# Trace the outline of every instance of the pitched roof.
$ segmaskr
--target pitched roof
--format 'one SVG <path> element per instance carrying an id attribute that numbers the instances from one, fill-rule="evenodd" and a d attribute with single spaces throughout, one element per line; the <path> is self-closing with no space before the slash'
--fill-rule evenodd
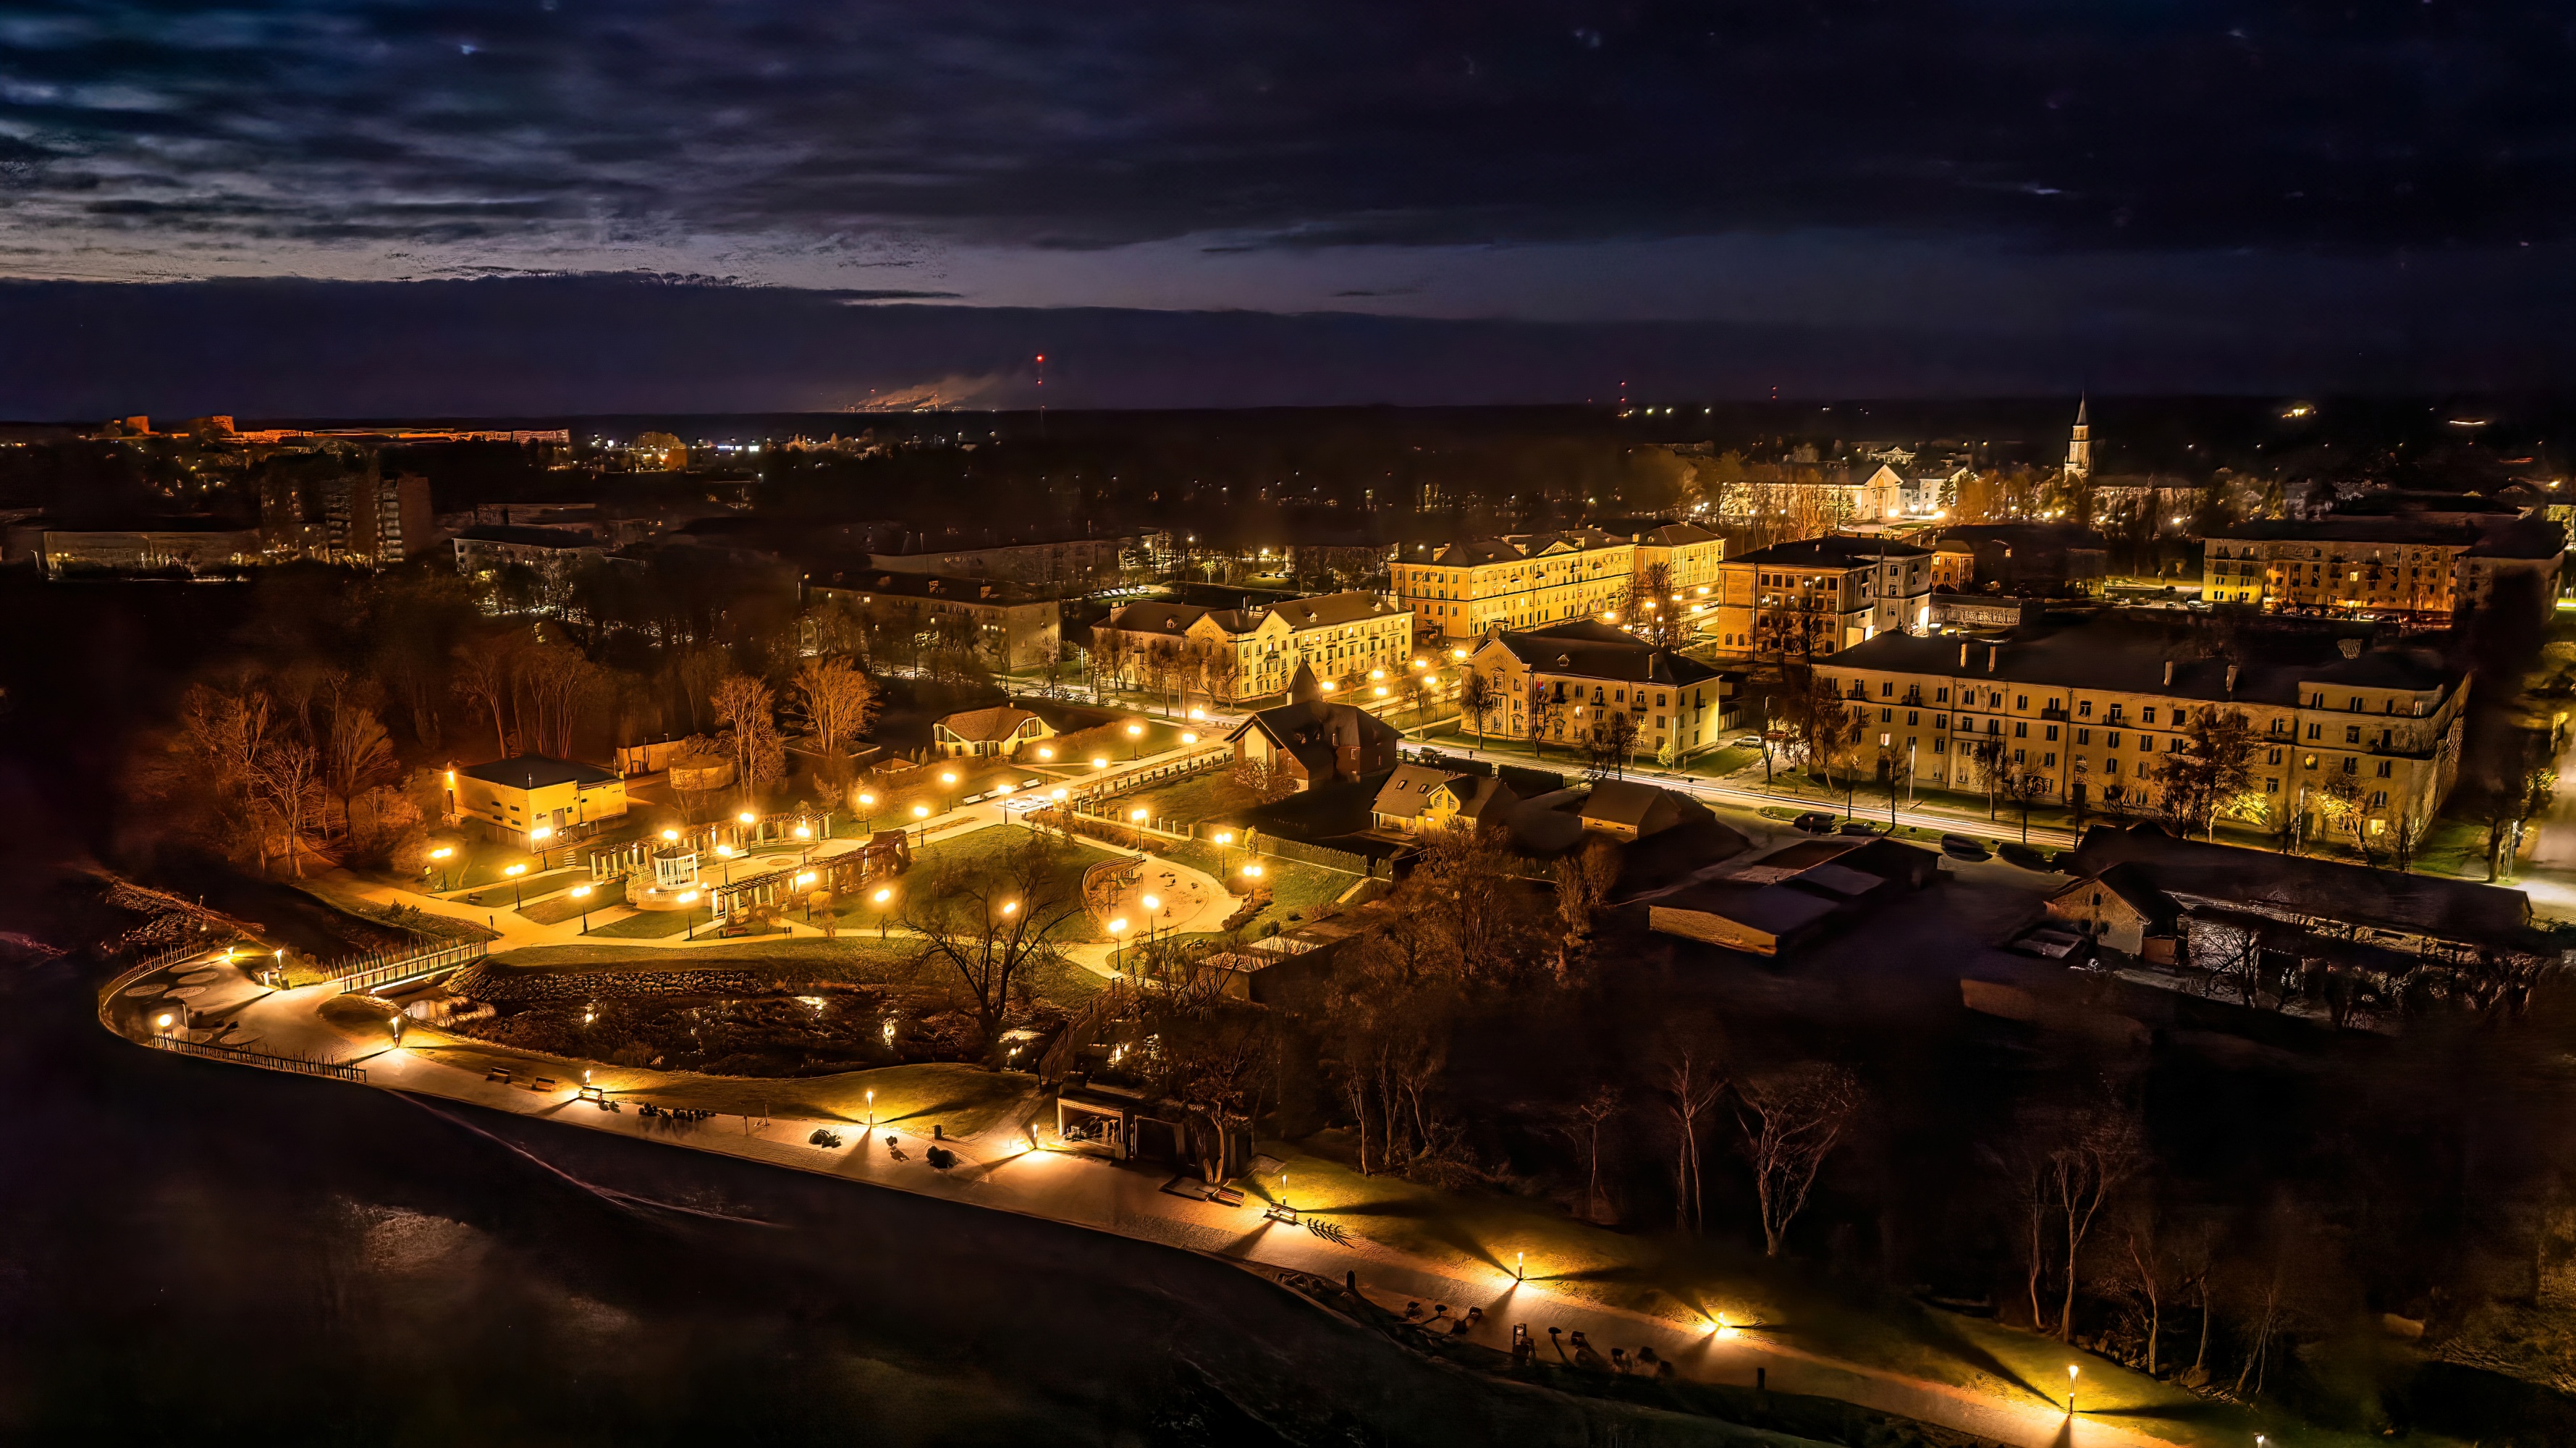
<path id="1" fill-rule="evenodd" d="M 2428 651 L 2399 647 L 2370 648 L 2347 660 L 2335 645 L 2349 635 L 2323 629 L 2284 629 L 2244 640 L 2249 657 L 2236 666 L 2232 690 L 2229 660 L 2215 653 L 2207 623 L 2180 612 L 2150 616 L 2106 611 L 2080 621 L 2024 625 L 2000 640 L 1962 640 L 1889 631 L 1834 654 L 1821 667 L 1946 676 L 2162 695 L 2206 701 L 2297 705 L 2302 685 L 2319 683 L 2424 693 L 2447 693 L 2465 676 Z M 2170 684 L 2163 677 L 2168 661 L 2174 668 Z"/>
<path id="2" fill-rule="evenodd" d="M 1747 564 L 1812 568 L 1854 568 L 1886 559 L 1929 557 L 1930 549 L 1882 538 L 1841 535 L 1830 536 L 1778 544 L 1725 560 L 1727 565 Z"/>
<path id="3" fill-rule="evenodd" d="M 1117 609 L 1104 620 L 1105 626 L 1118 631 L 1161 634 L 1177 637 L 1213 610 L 1202 606 L 1165 601 L 1148 600 L 1127 604 Z"/>
<path id="4" fill-rule="evenodd" d="M 1015 734 L 1024 723 L 1039 718 L 1035 713 L 1014 706 L 1000 705 L 977 710 L 955 713 L 935 721 L 935 726 L 969 742 L 989 742 L 1005 740 Z"/>
<path id="5" fill-rule="evenodd" d="M 1597 782 L 1581 806 L 1580 815 L 1585 820 L 1600 820 L 1632 827 L 1641 826 L 1649 812 L 1665 793 L 1662 789 L 1636 781 L 1612 779 Z"/>
<path id="6" fill-rule="evenodd" d="M 1578 620 L 1529 631 L 1498 631 L 1491 637 L 1525 665 L 1542 672 L 1611 682 L 1655 683 L 1682 688 L 1718 678 L 1719 670 L 1638 639 L 1612 626 L 1591 620 Z"/>
<path id="7" fill-rule="evenodd" d="M 1508 540 L 1488 537 L 1455 541 L 1442 546 L 1430 561 L 1437 566 L 1472 566 L 1519 559 L 1524 556 L 1523 551 Z"/>
<path id="8" fill-rule="evenodd" d="M 1364 591 L 1347 591 L 1291 600 L 1276 604 L 1271 610 L 1294 629 L 1332 627 L 1368 619 L 1390 617 L 1402 611 L 1387 603 L 1382 595 Z"/>
<path id="9" fill-rule="evenodd" d="M 530 790 L 572 783 L 579 787 L 617 781 L 621 777 L 610 771 L 584 764 L 535 755 L 528 755 L 459 768 L 459 774 L 502 787 Z"/>
<path id="10" fill-rule="evenodd" d="M 2176 839 L 2151 824 L 2120 828 L 2101 824 L 2087 831 L 2066 868 L 2077 875 L 2100 877 L 2120 890 L 2125 900 L 2143 885 L 2162 894 L 2281 907 L 2342 922 L 2396 929 L 2445 940 L 2510 945 L 2529 943 L 2531 914 L 2528 897 L 2519 890 L 2207 842 Z"/>

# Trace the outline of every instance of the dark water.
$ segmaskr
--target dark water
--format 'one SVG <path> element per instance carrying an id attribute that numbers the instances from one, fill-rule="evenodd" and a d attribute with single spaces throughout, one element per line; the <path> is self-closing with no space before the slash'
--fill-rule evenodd
<path id="1" fill-rule="evenodd" d="M 1230 1267 L 1144 1244 L 371 1090 L 159 1055 L 107 1036 L 90 1017 L 84 970 L 62 960 L 0 977 L 0 1440 L 11 1443 L 746 1444 L 1684 1443 L 1732 1440 L 1720 1426 L 1575 1402 L 1422 1361 Z"/>

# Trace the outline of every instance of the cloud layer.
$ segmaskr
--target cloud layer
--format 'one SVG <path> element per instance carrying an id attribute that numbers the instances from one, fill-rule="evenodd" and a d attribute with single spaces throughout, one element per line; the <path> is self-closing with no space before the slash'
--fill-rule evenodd
<path id="1" fill-rule="evenodd" d="M 42 0 L 0 14 L 0 268 L 25 276 L 470 275 L 482 270 L 651 270 L 887 290 L 975 291 L 949 264 L 990 252 L 1067 254 L 1180 241 L 1204 251 L 1487 246 L 1823 231 L 2043 249 L 2395 253 L 2544 244 L 2563 236 L 2576 186 L 2576 11 L 2383 1 L 2328 5 L 1803 4 L 1125 3 L 564 0 L 235 6 Z M 1392 292 L 1403 278 L 1373 277 L 1320 292 Z"/>

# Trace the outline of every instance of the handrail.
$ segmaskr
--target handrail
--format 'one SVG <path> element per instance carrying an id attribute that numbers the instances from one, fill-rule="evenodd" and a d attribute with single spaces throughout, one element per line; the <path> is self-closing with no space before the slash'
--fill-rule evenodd
<path id="1" fill-rule="evenodd" d="M 294 1074 L 321 1076 L 364 1084 L 368 1075 L 364 1068 L 332 1062 L 320 1062 L 233 1047 L 191 1042 L 163 1035 L 145 1037 L 145 1043 L 154 1048 L 181 1054 L 253 1065 Z"/>

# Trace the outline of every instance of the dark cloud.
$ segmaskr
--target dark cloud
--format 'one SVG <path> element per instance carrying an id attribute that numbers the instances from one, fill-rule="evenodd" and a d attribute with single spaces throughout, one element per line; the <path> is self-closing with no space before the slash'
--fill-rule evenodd
<path id="1" fill-rule="evenodd" d="M 580 256 L 643 241 L 715 248 L 728 236 L 825 249 L 888 227 L 961 243 L 1085 248 L 1209 232 L 1272 248 L 1550 241 L 1831 227 L 2064 248 L 2436 249 L 2563 238 L 2576 185 L 2576 18 L 2561 7 L 2383 0 L 2266 6 L 1828 1 L 1803 5 L 1419 3 L 831 3 L 827 0 L 512 0 L 506 4 L 337 4 L 303 0 L 211 11 L 175 0 L 22 0 L 0 15 L 0 168 L 13 240 L 175 249 L 223 240 L 362 248 L 536 241 Z"/>
<path id="2" fill-rule="evenodd" d="M 2502 338 L 2441 306 L 2416 325 L 2270 315 L 2251 299 L 2241 324 L 2220 337 L 2198 320 L 2103 314 L 2042 331 L 1856 324 L 1552 323 L 1319 314 L 851 305 L 844 294 L 659 278 L 527 277 L 407 283 L 236 281 L 155 285 L 0 282 L 0 419 L 77 420 L 128 414 L 357 418 L 810 411 L 929 399 L 985 407 L 1032 406 L 1033 356 L 1047 355 L 1047 399 L 1059 408 L 1608 401 L 1623 385 L 1641 401 L 1786 396 L 2059 395 L 2086 384 L 2098 392 L 2468 389 L 2562 383 L 2576 364 L 2576 339 L 2541 316 Z"/>

